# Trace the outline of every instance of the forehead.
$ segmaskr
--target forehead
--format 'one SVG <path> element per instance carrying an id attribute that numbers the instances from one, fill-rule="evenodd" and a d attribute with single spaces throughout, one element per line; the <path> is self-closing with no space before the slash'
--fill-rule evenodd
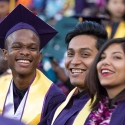
<path id="1" fill-rule="evenodd" d="M 88 35 L 77 35 L 79 36 L 74 36 L 76 37 L 72 38 L 69 44 L 68 48 L 71 48 L 75 50 L 76 49 L 85 48 L 96 49 L 96 44 L 97 40 L 94 36 Z"/>
<path id="2" fill-rule="evenodd" d="M 118 51 L 124 53 L 123 49 L 121 44 L 116 43 L 112 43 L 114 44 L 111 44 L 108 48 L 104 50 L 104 53 L 106 53 Z"/>
<path id="3" fill-rule="evenodd" d="M 18 42 L 16 41 L 20 42 L 24 40 L 25 41 L 29 41 L 40 42 L 38 35 L 33 31 L 28 29 L 21 29 L 19 30 L 18 30 L 12 33 L 7 37 L 7 41 L 11 42 L 12 40 L 13 42 L 15 41 Z"/>

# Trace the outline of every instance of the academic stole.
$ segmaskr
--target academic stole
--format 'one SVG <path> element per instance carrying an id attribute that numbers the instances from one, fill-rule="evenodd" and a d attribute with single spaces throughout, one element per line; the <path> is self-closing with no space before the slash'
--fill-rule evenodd
<path id="1" fill-rule="evenodd" d="M 85 122 L 87 118 L 91 112 L 90 105 L 91 100 L 89 100 L 78 114 L 75 119 L 72 125 L 84 125 Z M 54 115 L 51 125 L 55 124 L 54 123 L 54 122 L 63 109 L 64 109 L 69 102 L 74 93 L 77 93 L 75 92 L 79 90 L 76 88 L 74 88 L 68 95 L 66 99 L 57 109 Z"/>
<path id="2" fill-rule="evenodd" d="M 35 125 L 39 123 L 42 116 L 41 117 L 42 112 L 44 109 L 45 98 L 52 84 L 52 80 L 51 82 L 43 73 L 38 70 L 36 70 L 36 77 L 32 84 L 31 85 L 29 89 L 29 91 L 28 95 L 24 109 L 24 113 L 23 111 L 21 122 L 22 121 L 26 124 Z M 12 77 L 13 76 L 11 76 L 6 79 L 2 80 L 0 80 L 0 114 L 2 114 L 3 109 L 5 100 L 6 98 L 6 96 L 8 92 L 9 87 Z"/>
<path id="3" fill-rule="evenodd" d="M 118 26 L 113 38 L 125 37 L 125 21 L 121 21 L 119 24 L 119 26 Z M 111 27 L 112 26 L 106 26 L 106 30 L 108 33 L 108 37 L 110 40 L 112 30 Z"/>

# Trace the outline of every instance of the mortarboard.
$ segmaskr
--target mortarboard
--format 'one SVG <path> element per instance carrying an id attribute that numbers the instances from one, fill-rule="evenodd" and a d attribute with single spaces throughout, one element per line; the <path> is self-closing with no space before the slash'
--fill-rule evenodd
<path id="1" fill-rule="evenodd" d="M 86 20 L 88 21 L 92 21 L 97 23 L 102 24 L 103 19 L 104 20 L 108 20 L 108 19 L 104 17 L 90 16 L 86 16 L 79 14 L 75 15 L 74 15 L 71 17 L 78 19 L 79 22 L 82 22 Z"/>
<path id="2" fill-rule="evenodd" d="M 41 44 L 40 47 L 41 50 L 57 33 L 57 31 L 50 26 L 34 14 L 22 5 L 20 4 L 0 23 L 0 47 L 3 48 L 4 48 L 4 42 L 6 37 L 13 32 L 20 29 L 29 29 L 34 31 L 39 36 Z"/>

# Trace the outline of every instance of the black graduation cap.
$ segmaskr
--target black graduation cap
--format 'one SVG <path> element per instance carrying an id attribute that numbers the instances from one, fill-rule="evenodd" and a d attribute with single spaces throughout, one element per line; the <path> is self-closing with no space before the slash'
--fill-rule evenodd
<path id="1" fill-rule="evenodd" d="M 108 19 L 104 17 L 100 17 L 90 16 L 86 16 L 79 14 L 75 15 L 74 15 L 71 17 L 78 19 L 79 22 L 82 22 L 87 20 L 88 21 L 92 21 L 97 23 L 102 24 L 102 21 L 107 20 L 108 20 Z"/>
<path id="2" fill-rule="evenodd" d="M 8 36 L 13 32 L 20 29 L 30 29 L 34 31 L 39 36 L 41 44 L 40 49 L 41 49 L 54 37 L 57 33 L 57 31 L 42 20 L 26 8 L 22 5 L 20 4 L 3 20 L 0 24 L 0 47 L 3 48 L 4 48 L 4 42 L 7 37 Z"/>

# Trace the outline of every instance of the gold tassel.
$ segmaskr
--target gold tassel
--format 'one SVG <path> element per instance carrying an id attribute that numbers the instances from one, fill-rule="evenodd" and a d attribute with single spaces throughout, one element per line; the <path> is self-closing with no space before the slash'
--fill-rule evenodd
<path id="1" fill-rule="evenodd" d="M 84 18 L 80 17 L 78 18 L 79 22 L 82 22 L 84 20 L 82 19 Z"/>

